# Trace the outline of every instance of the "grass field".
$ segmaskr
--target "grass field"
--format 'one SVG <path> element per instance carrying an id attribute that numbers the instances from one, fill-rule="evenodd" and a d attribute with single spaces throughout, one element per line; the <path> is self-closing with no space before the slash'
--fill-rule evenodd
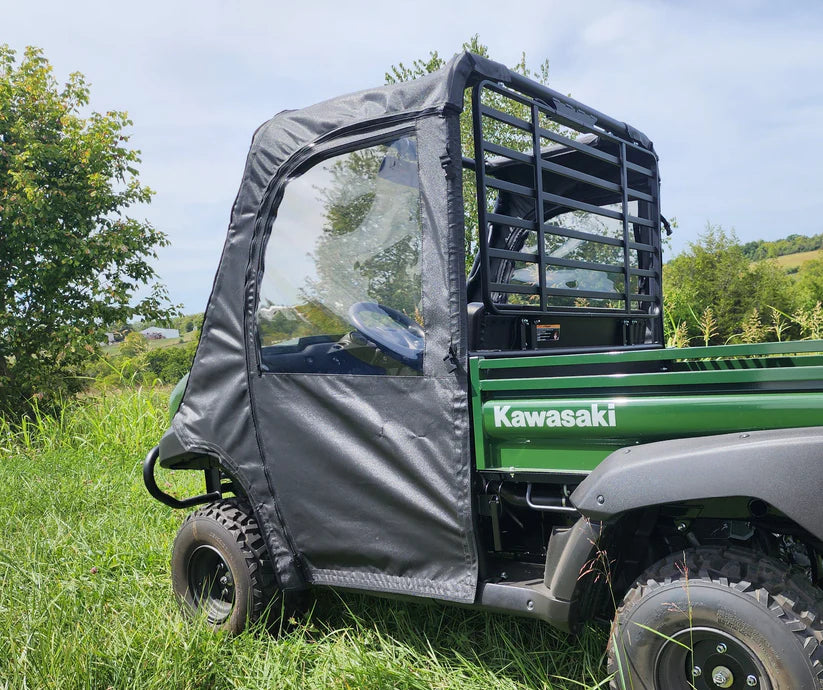
<path id="1" fill-rule="evenodd" d="M 135 390 L 69 404 L 57 418 L 43 418 L 12 431 L 0 420 L 0 481 L 4 498 L 0 509 L 0 689 L 213 689 L 236 688 L 469 690 L 603 687 L 605 632 L 593 628 L 575 641 L 543 624 L 438 605 L 400 603 L 367 597 L 320 592 L 310 614 L 276 636 L 257 630 L 235 637 L 214 633 L 201 623 L 185 621 L 173 603 L 168 571 L 171 542 L 184 515 L 152 501 L 141 484 L 141 459 L 166 428 L 166 390 Z"/>
<path id="2" fill-rule="evenodd" d="M 815 250 L 813 251 L 796 253 L 777 257 L 774 261 L 780 266 L 785 269 L 798 268 L 808 261 L 815 259 L 823 258 L 823 250 Z"/>

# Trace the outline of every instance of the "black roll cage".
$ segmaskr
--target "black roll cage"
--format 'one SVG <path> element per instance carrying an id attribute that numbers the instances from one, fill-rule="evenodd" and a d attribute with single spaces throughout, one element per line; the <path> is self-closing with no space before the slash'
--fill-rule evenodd
<path id="1" fill-rule="evenodd" d="M 476 172 L 479 239 L 478 253 L 468 283 L 470 301 L 478 297 L 488 314 L 527 317 L 568 315 L 646 321 L 657 342 L 662 332 L 662 309 L 659 180 L 656 155 L 650 141 L 638 131 L 512 71 L 509 85 L 487 80 L 478 81 L 472 88 L 472 112 L 475 158 L 463 158 L 463 166 Z M 575 269 L 622 274 L 625 280 L 621 293 L 546 286 L 547 267 Z M 551 256 L 546 250 L 545 237 L 551 235 L 622 249 L 622 263 L 614 264 Z M 550 219 L 569 211 L 580 211 L 622 223 L 622 237 L 610 237 L 552 224 Z M 491 127 L 500 124 L 523 134 L 523 151 L 492 142 Z M 516 261 L 535 266 L 539 282 L 536 286 L 505 282 Z M 528 112 L 528 119 L 517 117 L 483 102 L 491 94 Z M 536 232 L 538 253 L 521 252 L 528 234 Z M 583 306 L 554 305 L 558 298 L 581 298 Z M 546 120 L 570 130 L 574 138 L 546 127 Z M 529 304 L 508 304 L 508 295 L 525 295 Z M 610 307 L 588 306 L 588 300 L 610 300 Z M 486 208 L 491 191 L 498 200 L 493 212 Z M 638 214 L 630 216 L 629 203 L 637 200 Z M 620 211 L 602 207 L 606 204 L 620 204 Z M 630 252 L 636 252 L 637 262 L 632 265 Z M 613 302 L 622 301 L 622 308 L 614 308 Z"/>

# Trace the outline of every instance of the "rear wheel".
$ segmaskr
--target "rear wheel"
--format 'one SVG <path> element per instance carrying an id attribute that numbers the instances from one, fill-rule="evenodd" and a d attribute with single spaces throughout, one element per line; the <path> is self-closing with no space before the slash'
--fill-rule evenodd
<path id="1" fill-rule="evenodd" d="M 274 572 L 269 559 L 265 543 L 250 507 L 238 499 L 227 499 L 208 504 L 189 515 L 179 530 L 174 542 L 171 565 L 173 589 L 185 612 L 193 616 L 203 615 L 214 627 L 238 633 L 268 612 L 279 613 L 280 609 Z"/>
<path id="2" fill-rule="evenodd" d="M 823 594 L 801 575 L 790 573 L 786 564 L 742 548 L 716 548 L 693 549 L 658 562 L 643 574 L 624 599 L 615 616 L 609 643 L 609 671 L 615 674 L 611 688 L 639 690 L 715 690 L 719 688 L 775 690 L 820 690 L 823 686 L 823 627 L 819 618 L 823 610 Z"/>

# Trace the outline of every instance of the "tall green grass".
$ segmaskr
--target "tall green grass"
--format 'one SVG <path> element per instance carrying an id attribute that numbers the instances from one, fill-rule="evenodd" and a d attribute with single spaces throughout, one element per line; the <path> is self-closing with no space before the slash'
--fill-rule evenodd
<path id="1" fill-rule="evenodd" d="M 401 688 L 457 690 L 602 687 L 605 632 L 592 629 L 575 641 L 540 623 L 432 604 L 410 604 L 321 590 L 310 613 L 275 636 L 256 629 L 236 637 L 215 633 L 201 623 L 183 620 L 173 602 L 168 571 L 171 542 L 184 515 L 152 501 L 142 486 L 141 459 L 165 429 L 167 392 L 156 389 L 137 389 L 69 402 L 54 416 L 36 413 L 16 428 L 0 419 L 0 616 L 0 690 L 39 688 L 70 689 L 333 688 Z M 160 479 L 183 494 L 200 489 L 199 477 L 170 472 Z"/>

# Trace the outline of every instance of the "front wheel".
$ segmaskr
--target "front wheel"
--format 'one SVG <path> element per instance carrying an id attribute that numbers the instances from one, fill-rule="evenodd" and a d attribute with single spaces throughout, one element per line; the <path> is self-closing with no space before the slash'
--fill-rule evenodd
<path id="1" fill-rule="evenodd" d="M 823 629 L 820 618 L 823 613 L 823 594 L 801 575 L 790 573 L 787 566 L 772 558 L 736 547 L 705 547 L 670 556 L 647 570 L 625 597 L 616 614 L 609 641 L 609 671 L 615 674 L 610 687 L 623 690 L 716 690 L 720 688 L 774 690 L 819 690 L 823 688 Z"/>
<path id="2" fill-rule="evenodd" d="M 275 576 L 260 529 L 250 507 L 238 499 L 225 499 L 208 504 L 189 515 L 179 530 L 173 545 L 171 566 L 173 589 L 185 613 L 194 616 L 203 615 L 213 627 L 237 633 L 270 611 L 280 611 Z"/>

